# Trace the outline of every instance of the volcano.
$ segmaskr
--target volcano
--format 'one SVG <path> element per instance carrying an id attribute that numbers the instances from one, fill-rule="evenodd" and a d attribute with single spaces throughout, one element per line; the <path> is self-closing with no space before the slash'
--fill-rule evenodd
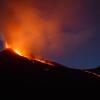
<path id="1" fill-rule="evenodd" d="M 25 57 L 21 56 L 10 49 L 7 49 L 0 52 L 0 86 L 9 87 L 9 86 L 15 88 L 15 87 L 20 88 L 37 88 L 41 87 L 56 88 L 73 88 L 82 87 L 80 88 L 87 87 L 94 87 L 98 85 L 99 87 L 100 79 L 98 77 L 90 73 L 86 72 L 83 70 L 76 69 L 72 69 L 57 63 L 50 61 L 41 61 L 38 59 L 32 59 L 32 60 Z M 44 62 L 46 63 L 43 63 Z"/>

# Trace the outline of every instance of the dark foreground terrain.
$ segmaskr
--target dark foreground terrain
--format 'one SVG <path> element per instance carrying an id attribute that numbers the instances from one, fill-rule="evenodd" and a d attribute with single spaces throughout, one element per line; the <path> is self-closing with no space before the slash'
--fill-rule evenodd
<path id="1" fill-rule="evenodd" d="M 18 55 L 12 51 L 10 50 L 2 50 L 4 51 L 0 52 L 0 87 L 19 88 L 89 88 L 87 87 L 93 88 L 98 87 L 99 89 L 100 78 L 90 73 L 88 73 L 84 71 L 75 69 L 71 69 L 63 66 L 56 63 L 53 63 L 54 66 L 42 63 L 36 60 L 32 61 L 24 57 Z"/>

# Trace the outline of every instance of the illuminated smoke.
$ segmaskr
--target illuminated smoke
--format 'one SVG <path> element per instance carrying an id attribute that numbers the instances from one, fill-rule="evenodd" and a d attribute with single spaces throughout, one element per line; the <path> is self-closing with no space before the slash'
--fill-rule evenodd
<path id="1" fill-rule="evenodd" d="M 78 17 L 80 9 L 83 10 L 80 0 L 75 0 L 74 1 L 74 2 L 63 0 L 17 0 L 5 0 L 1 1 L 3 2 L 2 6 L 3 10 L 1 10 L 2 14 L 0 19 L 2 19 L 0 22 L 1 30 L 5 38 L 5 44 L 7 41 L 7 43 L 10 47 L 15 49 L 21 52 L 23 52 L 24 55 L 29 55 L 32 53 L 38 55 L 44 56 L 45 57 L 49 57 L 49 55 L 59 56 L 65 53 L 65 52 L 68 53 L 72 51 L 74 48 L 74 50 L 82 43 L 86 42 L 87 40 L 90 36 L 90 31 L 85 30 L 80 31 L 81 27 L 82 27 L 83 21 L 81 21 L 81 17 Z M 71 27 L 77 34 L 76 34 L 68 29 L 67 31 L 63 31 L 64 29 L 63 24 L 65 24 L 66 28 L 68 28 L 67 26 Z M 76 3 L 75 1 L 76 1 L 78 2 Z"/>

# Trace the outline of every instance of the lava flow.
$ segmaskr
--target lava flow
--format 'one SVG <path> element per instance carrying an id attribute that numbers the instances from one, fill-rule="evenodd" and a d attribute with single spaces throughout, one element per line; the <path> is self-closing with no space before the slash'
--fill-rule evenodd
<path id="1" fill-rule="evenodd" d="M 36 56 L 32 55 L 30 56 L 32 60 L 35 60 L 40 62 L 46 64 L 53 66 L 55 66 L 55 64 L 54 64 L 48 60 L 45 59 L 39 56 Z"/>
<path id="2" fill-rule="evenodd" d="M 21 50 L 14 48 L 9 45 L 8 45 L 7 41 L 5 44 L 5 48 L 8 49 L 10 49 L 16 53 L 21 56 L 27 57 L 29 57 L 25 55 L 24 52 L 21 51 Z"/>
<path id="3" fill-rule="evenodd" d="M 8 45 L 6 41 L 5 45 L 6 50 L 7 49 L 11 49 L 13 51 L 17 54 L 21 56 L 25 57 L 34 61 L 35 59 L 35 61 L 39 61 L 39 62 L 53 66 L 55 66 L 55 64 L 54 64 L 48 60 L 45 59 L 39 56 L 33 55 L 34 54 L 28 55 L 26 55 L 24 50 L 24 53 L 23 51 L 19 49 L 13 48 L 9 45 Z"/>

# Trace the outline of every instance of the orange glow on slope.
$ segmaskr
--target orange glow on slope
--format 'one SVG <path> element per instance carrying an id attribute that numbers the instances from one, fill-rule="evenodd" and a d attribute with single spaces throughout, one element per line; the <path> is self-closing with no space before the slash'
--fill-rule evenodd
<path id="1" fill-rule="evenodd" d="M 21 56 L 23 56 L 34 61 L 35 60 L 45 64 L 52 65 L 50 66 L 54 66 L 56 65 L 51 62 L 50 61 L 38 56 L 29 56 L 24 54 L 24 52 L 20 51 L 19 51 L 16 49 L 14 49 L 14 52 Z"/>
<path id="2" fill-rule="evenodd" d="M 35 60 L 40 62 L 46 64 L 53 66 L 55 66 L 55 64 L 54 64 L 48 60 L 45 59 L 39 56 L 36 56 L 32 55 L 30 56 L 32 60 Z"/>
<path id="3" fill-rule="evenodd" d="M 30 55 L 32 56 L 30 56 L 25 54 L 25 52 L 19 49 L 13 48 L 9 45 L 8 45 L 7 41 L 5 44 L 5 48 L 13 50 L 15 53 L 21 56 L 23 56 L 29 59 L 38 61 L 42 63 L 47 64 L 53 66 L 55 66 L 55 64 L 54 64 L 48 60 L 45 59 L 39 56 Z"/>
<path id="4" fill-rule="evenodd" d="M 30 59 L 30 57 L 28 55 L 28 53 L 27 55 L 25 51 L 20 49 L 12 48 L 13 51 L 19 55 L 27 58 Z"/>
<path id="5" fill-rule="evenodd" d="M 22 55 L 19 51 L 15 49 L 14 51 L 18 54 L 22 56 Z"/>
<path id="6" fill-rule="evenodd" d="M 42 63 L 47 64 L 52 66 L 56 66 L 54 64 L 46 60 L 42 60 L 42 59 L 35 58 L 34 60 L 38 61 Z"/>
<path id="7" fill-rule="evenodd" d="M 5 45 L 6 50 L 7 49 L 11 49 L 13 51 L 17 54 L 21 56 L 27 57 L 28 59 L 28 56 L 25 51 L 24 51 L 19 48 L 14 48 L 17 46 L 15 45 L 14 47 L 10 45 L 6 42 Z"/>

